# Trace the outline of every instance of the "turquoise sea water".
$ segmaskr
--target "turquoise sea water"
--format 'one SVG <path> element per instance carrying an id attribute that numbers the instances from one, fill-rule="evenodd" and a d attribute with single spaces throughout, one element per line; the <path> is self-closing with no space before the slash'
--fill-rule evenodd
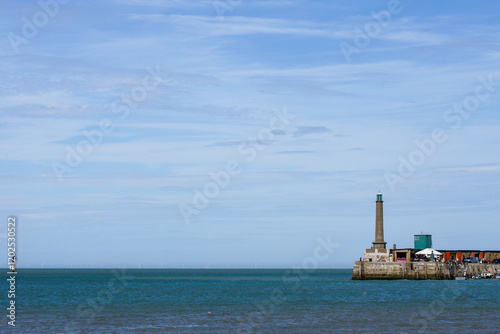
<path id="1" fill-rule="evenodd" d="M 16 279 L 16 328 L 7 325 L 8 285 L 3 286 L 3 319 L 0 332 L 35 333 L 458 333 L 500 333 L 500 279 L 457 281 L 350 281 L 351 270 L 319 270 L 308 273 L 302 270 L 104 270 L 65 270 L 27 269 L 18 271 Z"/>

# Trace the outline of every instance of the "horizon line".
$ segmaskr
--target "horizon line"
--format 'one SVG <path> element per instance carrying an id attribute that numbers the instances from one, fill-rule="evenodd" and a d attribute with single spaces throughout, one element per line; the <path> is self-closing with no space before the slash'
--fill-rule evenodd
<path id="1" fill-rule="evenodd" d="M 251 267 L 243 268 L 245 267 L 235 268 L 201 268 L 197 267 L 183 268 L 174 267 L 170 268 L 150 267 L 145 268 L 129 267 L 103 267 L 99 268 L 91 267 L 71 268 L 59 267 L 49 267 L 51 268 L 43 267 L 23 267 L 19 268 L 16 268 L 16 272 L 20 270 L 30 270 L 34 269 L 53 270 L 121 270 L 185 270 L 305 270 L 314 272 L 320 270 L 352 270 L 352 268 L 328 268 L 306 269 L 288 268 L 290 267 L 278 268 L 257 268 Z M 1 269 L 9 270 L 11 268 L 0 268 Z M 13 272 L 6 271 L 7 274 L 11 274 Z"/>

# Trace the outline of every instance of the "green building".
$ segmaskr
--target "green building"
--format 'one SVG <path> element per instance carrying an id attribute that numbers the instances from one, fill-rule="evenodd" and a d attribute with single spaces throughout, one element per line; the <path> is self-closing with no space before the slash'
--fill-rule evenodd
<path id="1" fill-rule="evenodd" d="M 432 236 L 428 234 L 421 234 L 419 235 L 414 235 L 414 247 L 416 250 L 420 250 L 428 248 L 432 248 Z"/>

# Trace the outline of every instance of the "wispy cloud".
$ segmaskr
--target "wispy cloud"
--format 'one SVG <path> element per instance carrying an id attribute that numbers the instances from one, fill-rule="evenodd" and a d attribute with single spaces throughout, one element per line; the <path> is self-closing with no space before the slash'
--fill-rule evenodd
<path id="1" fill-rule="evenodd" d="M 221 36 L 242 35 L 263 34 L 292 35 L 316 37 L 346 37 L 347 31 L 339 31 L 327 26 L 305 21 L 295 21 L 281 19 L 237 16 L 231 16 L 222 21 L 216 17 L 208 16 L 184 15 L 141 14 L 131 14 L 130 18 L 136 20 L 144 20 L 152 22 L 173 24 L 179 27 L 183 27 L 193 29 L 199 33 L 210 36 Z"/>
<path id="2" fill-rule="evenodd" d="M 322 126 L 299 126 L 296 131 L 292 132 L 295 137 L 300 137 L 315 134 L 322 134 L 329 133 L 332 131 L 326 127 Z"/>
<path id="3" fill-rule="evenodd" d="M 282 151 L 276 152 L 273 154 L 307 154 L 316 153 L 315 151 L 301 150 L 293 150 L 289 151 Z"/>
<path id="4" fill-rule="evenodd" d="M 448 171 L 461 172 L 459 171 L 475 173 L 476 172 L 499 172 L 500 170 L 500 165 L 487 165 L 485 166 L 466 166 L 456 167 L 440 168 L 439 171 Z"/>
<path id="5" fill-rule="evenodd" d="M 401 42 L 405 43 L 423 45 L 431 45 L 442 44 L 448 41 L 448 37 L 440 34 L 418 31 L 396 31 L 383 35 L 382 38 L 386 40 Z"/>
<path id="6" fill-rule="evenodd" d="M 169 9 L 174 8 L 184 7 L 189 8 L 212 6 L 212 1 L 208 0 L 191 1 L 187 0 L 173 0 L 169 1 L 157 0 L 113 0 L 115 3 L 123 5 L 140 6 L 156 7 L 169 8 Z"/>

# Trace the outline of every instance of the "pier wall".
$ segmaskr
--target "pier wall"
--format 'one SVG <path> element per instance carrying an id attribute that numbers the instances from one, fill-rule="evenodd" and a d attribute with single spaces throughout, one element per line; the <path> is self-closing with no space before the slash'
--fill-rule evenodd
<path id="1" fill-rule="evenodd" d="M 470 277 L 476 274 L 491 273 L 497 275 L 495 274 L 500 274 L 500 264 L 488 264 L 472 263 L 470 264 L 466 264 L 465 268 L 467 272 L 467 276 Z"/>
<path id="2" fill-rule="evenodd" d="M 457 263 L 427 262 L 366 262 L 356 261 L 353 270 L 352 280 L 396 280 L 400 279 L 419 280 L 427 280 L 453 279 L 457 276 L 466 276 L 470 277 L 476 274 L 489 273 L 496 274 L 500 274 L 500 264 L 491 264 L 469 263 L 461 264 Z"/>

